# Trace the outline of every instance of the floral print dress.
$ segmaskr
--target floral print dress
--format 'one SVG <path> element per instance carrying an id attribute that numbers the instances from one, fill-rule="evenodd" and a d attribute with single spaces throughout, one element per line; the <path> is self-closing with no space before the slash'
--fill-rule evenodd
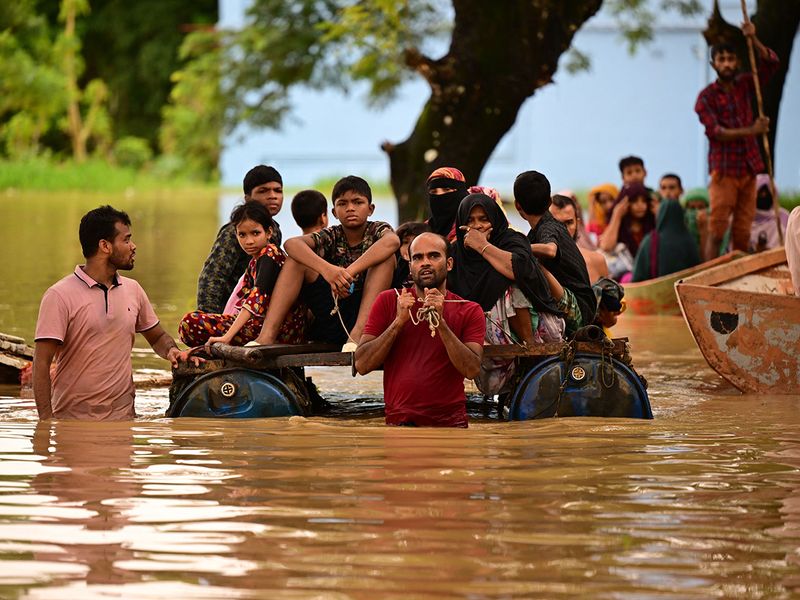
<path id="1" fill-rule="evenodd" d="M 272 261 L 279 270 L 285 262 L 286 256 L 277 245 L 270 243 L 263 249 L 259 255 L 251 259 L 246 270 L 236 304 L 241 304 L 240 310 L 246 310 L 251 313 L 251 317 L 239 331 L 231 342 L 235 345 L 243 345 L 257 337 L 261 330 L 273 291 L 273 289 L 260 289 L 257 285 L 259 269 L 267 268 L 265 261 Z M 238 314 L 223 314 L 194 311 L 185 315 L 181 321 L 178 330 L 180 339 L 190 347 L 204 345 L 210 337 L 225 335 L 235 320 Z M 276 343 L 291 344 L 305 343 L 306 310 L 304 306 L 296 304 L 289 312 L 282 325 Z"/>

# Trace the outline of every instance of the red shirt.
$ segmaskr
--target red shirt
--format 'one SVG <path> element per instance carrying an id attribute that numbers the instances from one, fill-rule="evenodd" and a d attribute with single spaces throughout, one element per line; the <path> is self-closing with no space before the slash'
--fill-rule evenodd
<path id="1" fill-rule="evenodd" d="M 765 170 L 758 144 L 758 136 L 748 136 L 726 141 L 718 140 L 720 128 L 733 129 L 752 126 L 754 119 L 752 105 L 754 91 L 753 74 L 748 72 L 737 75 L 730 90 L 726 89 L 716 81 L 707 86 L 698 96 L 695 108 L 709 140 L 709 173 L 717 172 L 722 176 L 740 177 L 760 173 Z M 779 59 L 770 49 L 768 58 L 758 60 L 759 80 L 763 86 L 778 69 Z"/>
<path id="2" fill-rule="evenodd" d="M 432 338 L 426 320 L 415 326 L 409 319 L 397 337 L 384 363 L 384 391 L 386 424 L 397 425 L 410 422 L 420 426 L 443 426 L 466 427 L 468 422 L 464 389 L 464 377 L 452 364 L 439 334 Z M 483 344 L 485 333 L 485 318 L 479 305 L 471 301 L 445 302 L 443 317 L 450 329 L 462 343 Z M 397 295 L 393 289 L 380 293 L 371 310 L 364 333 L 378 337 L 391 325 L 397 313 Z M 447 291 L 445 300 L 462 300 L 459 296 Z M 416 295 L 414 289 L 410 288 L 411 293 Z"/>

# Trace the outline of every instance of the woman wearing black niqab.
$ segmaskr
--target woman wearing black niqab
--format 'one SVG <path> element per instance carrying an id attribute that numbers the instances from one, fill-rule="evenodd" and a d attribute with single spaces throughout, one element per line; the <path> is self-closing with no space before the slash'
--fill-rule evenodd
<path id="1" fill-rule="evenodd" d="M 454 223 L 460 202 L 468 193 L 465 178 L 461 171 L 453 167 L 440 167 L 432 172 L 427 181 L 426 186 L 428 191 L 429 207 L 431 214 L 428 224 L 433 232 L 443 236 L 451 243 L 455 238 Z"/>

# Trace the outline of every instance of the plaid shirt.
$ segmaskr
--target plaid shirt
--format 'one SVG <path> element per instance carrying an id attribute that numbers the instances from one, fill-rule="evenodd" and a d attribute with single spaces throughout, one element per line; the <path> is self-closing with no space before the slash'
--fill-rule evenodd
<path id="1" fill-rule="evenodd" d="M 721 129 L 737 129 L 751 126 L 754 121 L 752 102 L 754 83 L 752 73 L 747 72 L 737 75 L 730 90 L 726 89 L 717 81 L 710 84 L 699 94 L 695 108 L 709 141 L 709 172 L 725 176 L 740 177 L 761 172 L 765 169 L 758 143 L 758 136 L 748 136 L 726 141 L 722 141 L 717 137 Z M 768 50 L 769 54 L 767 58 L 759 58 L 758 63 L 759 79 L 763 87 L 778 69 L 779 59 L 772 50 Z"/>

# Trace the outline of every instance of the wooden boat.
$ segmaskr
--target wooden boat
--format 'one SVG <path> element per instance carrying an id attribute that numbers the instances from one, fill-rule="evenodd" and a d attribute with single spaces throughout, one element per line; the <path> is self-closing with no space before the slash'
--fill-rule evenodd
<path id="1" fill-rule="evenodd" d="M 20 373 L 30 365 L 33 358 L 33 348 L 27 345 L 24 339 L 16 336 L 0 333 L 0 384 L 20 384 Z"/>
<path id="2" fill-rule="evenodd" d="M 303 368 L 310 366 L 330 366 L 347 367 L 354 376 L 353 353 L 338 352 L 336 348 L 319 344 L 242 347 L 214 344 L 211 350 L 214 358 L 197 367 L 182 363 L 174 372 L 167 417 L 252 418 L 299 415 L 308 416 L 323 414 L 327 406 Z M 528 348 L 520 346 L 484 346 L 484 355 L 518 361 L 515 391 L 504 399 L 499 411 L 509 420 L 524 420 L 557 416 L 587 416 L 653 418 L 645 382 L 632 368 L 627 339 L 608 341 L 597 327 L 598 335 L 587 341 L 551 344 Z"/>
<path id="3" fill-rule="evenodd" d="M 720 265 L 726 264 L 745 255 L 742 251 L 735 251 L 721 256 L 693 267 L 667 275 L 644 281 L 624 284 L 626 312 L 639 315 L 667 315 L 680 316 L 681 312 L 677 300 L 674 286 L 677 281 L 687 278 L 695 274 Z"/>
<path id="4" fill-rule="evenodd" d="M 699 273 L 676 283 L 675 288 L 684 317 L 706 361 L 720 375 L 743 392 L 775 394 L 800 394 L 800 298 L 793 294 L 784 248 L 777 248 Z"/>

